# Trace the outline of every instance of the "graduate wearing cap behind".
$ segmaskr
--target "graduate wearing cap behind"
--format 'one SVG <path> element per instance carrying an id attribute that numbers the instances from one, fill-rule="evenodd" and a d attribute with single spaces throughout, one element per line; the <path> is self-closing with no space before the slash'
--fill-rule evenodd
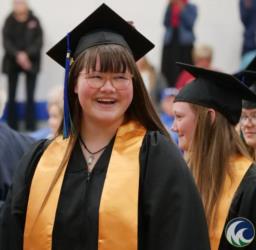
<path id="1" fill-rule="evenodd" d="M 49 56 L 66 68 L 66 75 L 64 99 L 64 122 L 63 129 L 55 139 L 41 143 L 28 155 L 21 164 L 4 209 L 4 219 L 2 224 L 1 241 L 2 249 L 9 250 L 51 250 L 83 250 L 143 250 L 208 250 L 209 246 L 206 222 L 201 201 L 191 174 L 177 148 L 170 139 L 168 133 L 160 121 L 151 103 L 135 62 L 153 48 L 153 44 L 149 41 L 107 6 L 103 4 L 48 52 Z M 74 60 L 69 71 L 70 55 Z M 64 59 L 67 50 L 69 56 Z"/>
<path id="2" fill-rule="evenodd" d="M 256 249 L 255 227 L 256 223 L 256 167 L 249 155 L 244 144 L 235 129 L 235 125 L 239 122 L 242 106 L 242 99 L 256 101 L 256 95 L 247 88 L 242 82 L 230 75 L 184 64 L 180 64 L 182 68 L 189 71 L 196 78 L 190 84 L 185 86 L 179 93 L 174 100 L 174 106 L 175 120 L 172 129 L 179 134 L 179 146 L 185 151 L 186 159 L 194 177 L 202 199 L 208 224 L 211 247 L 212 250 L 229 250 L 239 248 L 249 250 Z"/>
<path id="3" fill-rule="evenodd" d="M 256 102 L 255 102 L 244 100 L 242 104 L 242 112 L 239 125 L 242 133 L 243 138 L 253 159 L 256 160 Z M 237 75 L 250 89 L 252 91 L 256 94 L 256 56 L 248 66 L 247 66 L 245 70 L 238 73 Z"/>

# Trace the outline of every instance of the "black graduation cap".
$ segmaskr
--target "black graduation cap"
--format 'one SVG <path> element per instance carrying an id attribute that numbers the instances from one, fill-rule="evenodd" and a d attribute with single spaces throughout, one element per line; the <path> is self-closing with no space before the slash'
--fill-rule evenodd
<path id="1" fill-rule="evenodd" d="M 253 91 L 256 95 L 256 55 L 253 59 L 245 69 L 244 71 L 238 72 L 236 76 L 249 87 L 251 91 Z M 256 107 L 256 102 L 249 101 L 247 100 L 243 100 L 242 105 L 243 108 L 248 109 L 255 109 Z"/>
<path id="2" fill-rule="evenodd" d="M 116 44 L 124 46 L 130 49 L 136 61 L 142 57 L 154 47 L 154 44 L 152 43 L 139 32 L 130 24 L 105 4 L 104 3 L 99 7 L 70 32 L 70 43 L 71 57 L 76 58 L 81 52 L 90 47 L 103 44 Z M 59 41 L 56 45 L 47 52 L 49 56 L 62 66 L 65 67 L 65 63 L 67 48 L 66 36 Z"/>
<path id="3" fill-rule="evenodd" d="M 75 59 L 80 53 L 89 48 L 94 46 L 106 44 L 115 44 L 123 46 L 129 49 L 133 55 L 135 61 L 139 60 L 142 57 L 154 47 L 154 44 L 152 43 L 139 32 L 130 24 L 121 17 L 105 4 L 102 4 L 91 14 L 63 38 L 54 46 L 47 53 L 50 57 L 63 67 L 65 67 L 64 97 L 64 119 L 63 134 L 65 139 L 70 135 L 70 130 L 72 127 L 72 123 L 69 109 L 68 96 L 68 82 L 71 58 Z"/>
<path id="4" fill-rule="evenodd" d="M 244 100 L 243 99 L 242 106 L 243 108 L 248 109 L 255 109 L 256 107 L 256 101 Z M 253 83 L 255 84 L 251 84 L 251 86 L 249 88 L 252 92 L 256 94 L 256 82 Z"/>
<path id="5" fill-rule="evenodd" d="M 244 83 L 249 87 L 256 83 L 256 55 L 253 59 L 245 69 L 238 72 L 234 74 L 234 76 Z"/>
<path id="6" fill-rule="evenodd" d="M 256 96 L 248 87 L 233 76 L 225 73 L 209 70 L 182 63 L 176 63 L 181 67 L 186 70 L 193 75 L 196 79 L 191 82 L 183 88 L 175 98 L 175 102 L 181 101 L 196 104 L 217 110 L 221 113 L 228 119 L 231 124 L 237 124 L 240 118 L 242 105 L 242 99 L 256 101 Z"/>

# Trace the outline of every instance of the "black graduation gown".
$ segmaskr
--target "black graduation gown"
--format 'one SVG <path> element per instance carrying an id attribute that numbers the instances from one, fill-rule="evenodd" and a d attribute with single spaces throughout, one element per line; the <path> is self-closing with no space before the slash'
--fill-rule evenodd
<path id="1" fill-rule="evenodd" d="M 256 229 L 256 165 L 253 163 L 247 171 L 240 184 L 235 194 L 231 204 L 224 228 L 225 229 L 228 224 L 231 220 L 236 218 L 241 217 L 245 218 L 249 220 L 254 224 L 254 228 Z M 248 246 L 239 248 L 231 245 L 226 238 L 225 231 L 224 229 L 220 241 L 219 250 L 235 250 L 239 249 L 250 250 L 256 250 L 256 236 L 254 239 Z"/>
<path id="2" fill-rule="evenodd" d="M 191 175 L 177 147 L 158 132 L 148 132 L 144 139 L 140 154 L 139 208 L 138 209 L 138 250 L 210 250 L 206 223 L 200 198 Z M 105 177 L 113 145 L 113 139 L 96 164 L 91 174 L 86 171 L 86 162 L 83 156 L 79 143 L 77 143 L 73 152 L 66 171 L 59 199 L 53 231 L 53 250 L 98 250 L 98 210 Z M 29 188 L 36 164 L 45 145 L 40 144 L 27 158 L 20 167 L 15 180 L 12 191 L 8 196 L 8 202 L 5 207 L 1 241 L 4 250 L 22 250 L 23 232 Z"/>

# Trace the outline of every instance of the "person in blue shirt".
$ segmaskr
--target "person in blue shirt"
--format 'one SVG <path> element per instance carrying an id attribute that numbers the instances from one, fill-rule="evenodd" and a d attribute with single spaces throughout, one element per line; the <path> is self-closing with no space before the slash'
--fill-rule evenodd
<path id="1" fill-rule="evenodd" d="M 173 102 L 175 98 L 175 97 L 178 93 L 178 89 L 174 88 L 165 88 L 162 92 L 160 107 L 161 105 L 161 111 L 160 116 L 161 120 L 166 127 L 171 136 L 171 137 L 177 145 L 178 143 L 178 134 L 175 132 L 171 130 L 172 125 L 174 120 L 173 106 Z"/>

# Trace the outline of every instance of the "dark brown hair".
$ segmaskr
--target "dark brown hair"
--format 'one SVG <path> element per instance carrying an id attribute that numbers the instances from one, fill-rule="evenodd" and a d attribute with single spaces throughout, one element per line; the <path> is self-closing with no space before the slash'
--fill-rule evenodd
<path id="1" fill-rule="evenodd" d="M 155 110 L 148 94 L 141 76 L 132 55 L 129 50 L 119 45 L 100 45 L 88 49 L 78 56 L 71 68 L 69 82 L 69 104 L 73 126 L 74 130 L 78 133 L 80 132 L 80 123 L 81 109 L 77 95 L 74 91 L 74 87 L 77 82 L 78 75 L 84 68 L 87 72 L 91 69 L 95 71 L 97 58 L 100 60 L 100 72 L 111 72 L 116 73 L 129 71 L 133 77 L 133 99 L 131 104 L 126 113 L 126 120 L 135 120 L 142 124 L 147 130 L 158 130 L 160 131 L 169 138 L 169 134 L 161 122 Z"/>

